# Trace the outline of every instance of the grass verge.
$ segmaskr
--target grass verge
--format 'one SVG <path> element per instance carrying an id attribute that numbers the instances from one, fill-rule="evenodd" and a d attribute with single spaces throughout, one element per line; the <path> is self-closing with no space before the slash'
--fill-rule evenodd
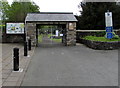
<path id="1" fill-rule="evenodd" d="M 60 39 L 51 38 L 51 39 L 52 41 L 60 43 L 62 41 L 61 37 Z M 48 38 L 50 38 L 50 36 L 53 36 L 53 34 L 51 35 L 52 34 L 48 34 Z"/>
<path id="2" fill-rule="evenodd" d="M 116 41 L 120 41 L 120 37 L 119 39 L 108 39 L 104 37 L 100 37 L 92 36 L 87 36 L 83 37 L 83 39 L 95 41 L 99 41 L 108 42 Z"/>
<path id="3" fill-rule="evenodd" d="M 38 42 L 42 42 L 43 34 L 42 34 L 38 36 Z"/>
<path id="4" fill-rule="evenodd" d="M 59 43 L 63 40 L 61 39 L 50 39 L 52 40 Z"/>

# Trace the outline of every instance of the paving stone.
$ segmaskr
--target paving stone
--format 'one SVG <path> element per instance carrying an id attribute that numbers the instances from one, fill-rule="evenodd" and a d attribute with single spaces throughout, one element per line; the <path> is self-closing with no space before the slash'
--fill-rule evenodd
<path id="1" fill-rule="evenodd" d="M 23 61 L 25 60 L 21 61 L 20 66 L 20 68 L 25 68 L 27 61 Z"/>
<path id="2" fill-rule="evenodd" d="M 8 59 L 11 59 L 12 58 L 12 54 L 7 55 L 2 57 L 2 59 L 3 57 L 2 62 L 4 62 Z"/>
<path id="3" fill-rule="evenodd" d="M 2 78 L 2 83 L 4 83 L 7 78 Z"/>
<path id="4" fill-rule="evenodd" d="M 18 81 L 22 81 L 26 72 L 24 70 L 20 76 Z"/>
<path id="5" fill-rule="evenodd" d="M 8 63 L 4 63 L 3 61 L 2 66 L 3 69 L 7 64 L 8 66 Z"/>
<path id="6" fill-rule="evenodd" d="M 12 65 L 10 64 L 6 66 L 3 68 L 7 70 L 12 70 Z"/>
<path id="7" fill-rule="evenodd" d="M 7 81 L 3 83 L 3 86 L 16 86 L 16 83 L 18 82 L 12 82 L 8 81 L 10 82 Z"/>
<path id="8" fill-rule="evenodd" d="M 19 76 L 17 77 L 9 77 L 5 80 L 8 81 L 17 82 L 19 78 Z"/>
<path id="9" fill-rule="evenodd" d="M 7 58 L 7 59 L 2 62 L 5 63 L 3 62 L 8 63 L 12 62 L 12 58 L 8 57 L 10 58 Z"/>
<path id="10" fill-rule="evenodd" d="M 2 74 L 8 74 L 12 72 L 12 70 L 4 69 L 2 70 Z"/>
<path id="11" fill-rule="evenodd" d="M 10 62 L 9 64 L 7 64 L 3 66 L 2 65 L 2 69 L 9 69 L 13 66 L 12 65 Z"/>
<path id="12" fill-rule="evenodd" d="M 2 78 L 7 78 L 9 75 L 10 74 L 2 74 Z"/>
<path id="13" fill-rule="evenodd" d="M 16 84 L 16 86 L 21 86 L 22 81 L 18 81 Z"/>
<path id="14" fill-rule="evenodd" d="M 10 75 L 10 77 L 18 77 L 23 73 L 19 72 L 12 72 Z"/>

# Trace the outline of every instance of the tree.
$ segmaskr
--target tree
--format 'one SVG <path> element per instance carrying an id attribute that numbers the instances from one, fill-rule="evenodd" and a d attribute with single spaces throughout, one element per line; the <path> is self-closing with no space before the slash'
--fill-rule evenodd
<path id="1" fill-rule="evenodd" d="M 27 14 L 28 13 L 35 12 L 39 12 L 39 6 L 38 6 L 33 2 L 13 2 L 10 8 L 9 7 L 9 11 L 7 16 L 9 21 L 23 21 L 23 23 Z"/>
<path id="2" fill-rule="evenodd" d="M 8 3 L 8 1 L 7 0 L 5 1 L 0 1 L 0 10 L 1 14 L 0 12 L 1 16 L 1 19 L 3 23 L 7 20 L 7 17 L 10 6 Z"/>
<path id="3" fill-rule="evenodd" d="M 105 28 L 105 12 L 107 12 L 107 10 L 108 10 L 113 13 L 113 24 L 115 29 L 120 28 L 120 20 L 119 22 L 120 16 L 120 7 L 118 4 L 117 6 L 115 2 L 84 2 L 84 1 L 80 3 L 79 6 L 80 7 L 82 8 L 81 14 L 82 15 L 78 17 L 79 19 L 78 18 L 78 23 L 79 27 L 78 27 L 79 29 L 88 30 L 104 30 Z"/>

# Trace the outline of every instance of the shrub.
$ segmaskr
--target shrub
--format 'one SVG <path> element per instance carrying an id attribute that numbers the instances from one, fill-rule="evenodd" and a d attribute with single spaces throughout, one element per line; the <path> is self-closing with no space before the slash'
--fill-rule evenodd
<path id="1" fill-rule="evenodd" d="M 119 36 L 114 33 L 116 32 L 112 32 L 113 36 L 112 40 L 113 39 L 119 39 L 120 37 Z M 104 37 L 106 38 L 107 34 L 107 32 Z"/>
<path id="2" fill-rule="evenodd" d="M 113 39 L 119 39 L 119 36 L 114 33 L 116 32 L 112 32 L 113 34 Z"/>

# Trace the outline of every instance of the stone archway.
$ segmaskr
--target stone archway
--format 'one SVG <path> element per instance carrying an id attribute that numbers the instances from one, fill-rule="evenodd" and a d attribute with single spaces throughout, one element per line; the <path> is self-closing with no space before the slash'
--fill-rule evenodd
<path id="1" fill-rule="evenodd" d="M 40 45 L 46 46 L 44 45 L 49 45 L 53 44 L 53 46 L 59 44 L 57 45 L 62 44 L 62 46 L 65 40 L 64 34 L 65 35 L 66 35 L 65 30 L 66 32 L 66 26 L 65 22 L 60 24 L 57 24 L 57 21 L 55 25 L 55 23 L 53 24 L 48 23 L 50 24 L 44 24 L 42 23 L 36 24 L 36 31 L 37 45 L 38 45 L 42 46 Z M 61 35 L 62 33 L 63 35 L 64 36 Z M 57 34 L 56 32 L 57 29 Z"/>
<path id="2" fill-rule="evenodd" d="M 42 16 L 41 13 L 30 13 L 32 14 L 28 14 L 26 18 L 26 23 L 25 21 L 26 25 L 26 29 L 25 27 L 26 31 L 26 35 L 27 39 L 30 38 L 31 38 L 32 42 L 32 45 L 35 46 L 37 45 L 36 30 L 36 25 L 39 24 L 44 25 L 42 24 L 51 25 L 64 25 L 62 24 L 66 25 L 65 29 L 64 30 L 63 42 L 66 46 L 75 45 L 76 45 L 76 21 L 77 21 L 73 14 L 72 13 L 42 13 Z M 34 18 L 38 16 L 36 15 L 43 17 L 44 17 L 44 19 L 42 18 L 39 19 L 39 20 L 36 18 Z M 32 21 L 30 15 L 34 15 L 31 17 L 33 17 Z M 68 18 L 67 15 L 68 16 L 73 18 L 65 19 Z M 51 18 L 49 18 L 49 16 L 50 15 Z M 45 15 L 45 17 L 43 16 Z M 53 15 L 53 19 L 52 17 Z M 48 21 L 48 17 L 49 19 Z M 40 20 L 42 19 L 42 21 Z M 46 15 L 47 14 L 47 17 Z M 46 20 L 47 19 L 47 22 Z"/>

